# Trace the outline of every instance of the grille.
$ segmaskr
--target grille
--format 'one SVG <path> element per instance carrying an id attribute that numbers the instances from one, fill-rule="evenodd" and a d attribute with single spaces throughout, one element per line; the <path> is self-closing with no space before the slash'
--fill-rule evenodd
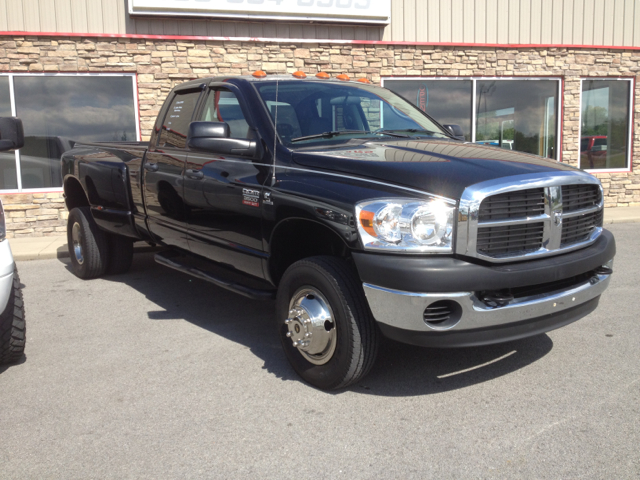
<path id="1" fill-rule="evenodd" d="M 510 192 L 488 197 L 482 202 L 479 212 L 479 221 L 499 220 L 515 218 L 523 218 L 540 215 L 544 214 L 544 189 L 542 188 Z"/>
<path id="2" fill-rule="evenodd" d="M 561 247 L 569 246 L 571 244 L 587 240 L 591 234 L 594 228 L 602 226 L 603 222 L 603 210 L 598 211 L 574 217 L 566 218 L 563 221 L 562 228 Z"/>
<path id="3" fill-rule="evenodd" d="M 563 211 L 565 213 L 596 206 L 601 202 L 601 197 L 600 188 L 596 185 L 564 185 L 562 188 L 562 193 Z"/>
<path id="4" fill-rule="evenodd" d="M 543 239 L 544 223 L 540 222 L 536 223 L 490 227 L 483 227 L 478 230 L 478 234 L 476 247 L 477 251 L 487 256 L 494 257 L 519 255 L 538 250 L 541 248 Z"/>
<path id="5" fill-rule="evenodd" d="M 442 301 L 433 304 L 426 308 L 423 315 L 424 321 L 433 324 L 437 324 L 442 323 L 449 319 L 452 314 L 451 307 L 448 302 Z"/>

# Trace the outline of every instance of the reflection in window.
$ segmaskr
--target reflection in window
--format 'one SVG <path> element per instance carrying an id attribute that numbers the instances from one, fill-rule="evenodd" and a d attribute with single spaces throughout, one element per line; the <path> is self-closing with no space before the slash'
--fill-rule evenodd
<path id="1" fill-rule="evenodd" d="M 25 146 L 19 152 L 22 189 L 62 187 L 60 156 L 77 142 L 110 141 L 137 141 L 137 135 L 132 76 L 62 76 L 13 76 L 17 117 L 22 118 L 25 134 Z M 9 187 L 5 182 L 4 188 L 17 188 L 17 184 Z"/>
<path id="2" fill-rule="evenodd" d="M 631 85 L 631 81 L 605 80 L 584 80 L 582 84 L 581 113 L 580 169 L 626 169 L 628 165 L 629 135 L 629 108 Z"/>
<path id="3" fill-rule="evenodd" d="M 558 82 L 546 80 L 477 80 L 476 85 L 476 143 L 491 145 L 507 149 L 530 153 L 550 158 L 558 158 L 555 150 L 556 138 L 556 111 L 558 88 Z"/>
<path id="4" fill-rule="evenodd" d="M 17 189 L 16 157 L 14 152 L 0 152 L 0 188 L 5 189 Z M 4 77 L 0 76 L 0 117 L 11 117 L 10 89 L 9 84 L 9 77 L 5 76 Z"/>
<path id="5" fill-rule="evenodd" d="M 427 113 L 441 124 L 456 124 L 461 127 L 467 141 L 471 141 L 472 80 L 428 80 L 385 80 L 384 86 L 395 92 L 414 104 L 423 111 Z"/>

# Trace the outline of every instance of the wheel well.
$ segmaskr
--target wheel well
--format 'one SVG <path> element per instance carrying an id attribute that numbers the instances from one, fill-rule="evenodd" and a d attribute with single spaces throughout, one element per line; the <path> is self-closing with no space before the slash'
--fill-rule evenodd
<path id="1" fill-rule="evenodd" d="M 74 178 L 68 178 L 65 182 L 64 186 L 65 200 L 67 208 L 70 212 L 73 208 L 85 206 L 90 206 L 90 204 L 84 191 L 84 190 L 78 180 Z"/>
<path id="2" fill-rule="evenodd" d="M 329 255 L 347 259 L 350 258 L 350 249 L 338 234 L 329 228 L 319 223 L 309 220 L 297 219 L 287 221 L 276 228 L 272 235 L 271 242 L 271 255 L 269 261 L 269 272 L 274 283 L 278 284 L 286 269 L 295 262 L 304 258 L 321 255 Z"/>

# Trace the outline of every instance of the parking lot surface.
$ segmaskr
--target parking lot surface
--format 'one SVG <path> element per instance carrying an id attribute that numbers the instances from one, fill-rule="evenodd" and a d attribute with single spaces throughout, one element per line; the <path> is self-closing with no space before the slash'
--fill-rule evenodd
<path id="1" fill-rule="evenodd" d="M 595 313 L 571 325 L 533 338 L 496 346 L 450 350 L 423 349 L 386 341 L 371 373 L 361 383 L 342 391 L 326 393 L 302 383 L 287 364 L 273 326 L 273 304 L 252 301 L 155 264 L 151 253 L 137 254 L 129 274 L 82 282 L 71 273 L 66 259 L 18 262 L 24 293 L 27 318 L 27 357 L 18 365 L 0 368 L 0 478 L 349 478 L 638 478 L 640 474 L 640 291 L 638 287 L 640 224 L 610 225 L 619 245 L 612 280 Z"/>

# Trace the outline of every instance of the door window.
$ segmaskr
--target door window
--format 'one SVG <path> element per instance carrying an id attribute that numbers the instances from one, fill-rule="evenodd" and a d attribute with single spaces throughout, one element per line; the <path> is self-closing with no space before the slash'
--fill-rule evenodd
<path id="1" fill-rule="evenodd" d="M 172 100 L 162 125 L 160 136 L 158 142 L 158 146 L 165 147 L 186 148 L 186 139 L 190 122 L 198 99 L 201 92 L 197 91 L 181 94 L 177 94 Z"/>
<path id="2" fill-rule="evenodd" d="M 237 98 L 233 92 L 226 90 L 212 90 L 209 94 L 200 118 L 201 121 L 216 122 L 224 122 L 229 125 L 230 133 L 230 138 L 245 139 L 253 139 L 254 135 L 242 111 L 241 107 Z"/>

